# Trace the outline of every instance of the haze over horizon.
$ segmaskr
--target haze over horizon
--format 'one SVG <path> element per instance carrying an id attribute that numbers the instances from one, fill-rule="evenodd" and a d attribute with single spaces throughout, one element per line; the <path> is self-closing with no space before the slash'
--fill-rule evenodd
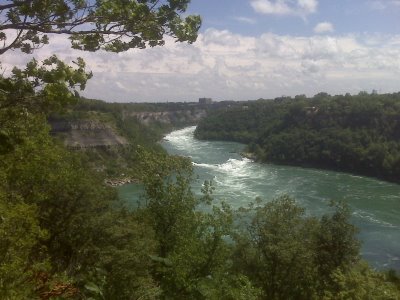
<path id="1" fill-rule="evenodd" d="M 136 102 L 197 101 L 199 97 L 210 97 L 216 100 L 243 100 L 304 94 L 311 96 L 319 92 L 334 94 L 355 93 L 375 90 L 381 93 L 400 91 L 400 0 L 232 0 L 191 0 L 187 14 L 200 14 L 204 20 L 197 42 L 192 45 L 174 42 L 169 37 L 165 46 L 143 50 L 137 49 L 118 54 L 99 51 L 94 53 L 72 50 L 67 36 L 54 36 L 49 44 L 29 55 L 21 55 L 19 51 L 10 51 L 3 55 L 3 72 L 9 72 L 14 65 L 22 66 L 33 56 L 41 59 L 54 54 L 67 61 L 72 61 L 80 56 L 84 58 L 94 75 L 82 95 L 86 97 L 119 102 Z"/>

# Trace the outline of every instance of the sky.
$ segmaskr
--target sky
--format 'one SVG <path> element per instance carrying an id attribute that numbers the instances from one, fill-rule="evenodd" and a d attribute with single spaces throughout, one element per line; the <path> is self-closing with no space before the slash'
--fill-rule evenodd
<path id="1" fill-rule="evenodd" d="M 320 92 L 326 92 L 332 95 L 376 90 L 380 93 L 400 92 L 400 0 L 192 0 L 186 14 L 200 14 L 203 21 L 197 41 L 193 44 L 177 43 L 167 36 L 165 46 L 141 50 L 134 49 L 118 54 L 101 51 L 91 53 L 72 50 L 66 36 L 52 37 L 49 44 L 32 55 L 40 60 L 54 54 L 67 61 L 71 61 L 78 57 L 84 58 L 94 75 L 82 95 L 86 97 L 100 99 L 112 102 L 175 102 L 180 101 L 193 102 L 202 97 L 210 97 L 217 101 L 226 100 L 250 100 L 303 94 L 311 96 Z M 17 51 L 8 51 L 2 58 L 2 67 L 7 71 L 14 65 L 22 66 L 32 56 L 22 55 Z"/>

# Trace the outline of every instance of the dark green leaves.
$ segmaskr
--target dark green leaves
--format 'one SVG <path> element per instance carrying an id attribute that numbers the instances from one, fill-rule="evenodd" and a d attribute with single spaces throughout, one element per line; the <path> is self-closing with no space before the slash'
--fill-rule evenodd
<path id="1" fill-rule="evenodd" d="M 172 0 L 156 1 L 152 0 L 132 1 L 119 0 L 87 1 L 64 0 L 50 1 L 38 1 L 38 0 L 22 2 L 15 0 L 8 6 L 0 7 L 0 12 L 6 13 L 6 20 L 0 27 L 1 39 L 7 42 L 0 51 L 0 55 L 10 49 L 21 49 L 24 53 L 29 53 L 44 44 L 48 43 L 48 38 L 46 34 L 66 34 L 70 36 L 73 48 L 88 51 L 96 51 L 100 49 L 116 52 L 125 51 L 132 48 L 142 48 L 163 45 L 165 35 L 170 35 L 180 42 L 186 41 L 192 43 L 196 40 L 201 21 L 200 16 L 189 16 L 183 19 L 180 15 L 186 11 L 189 0 Z M 13 39 L 7 33 L 7 29 L 16 29 L 17 37 Z"/>
<path id="2" fill-rule="evenodd" d="M 249 144 L 247 151 L 260 161 L 338 170 L 386 179 L 391 181 L 400 182 L 400 124 L 399 120 L 400 110 L 400 93 L 378 95 L 362 93 L 356 96 L 346 95 L 329 96 L 325 93 L 320 93 L 311 98 L 307 98 L 301 95 L 294 98 L 288 98 L 275 100 L 264 100 L 241 103 L 237 103 L 224 111 L 213 112 L 198 125 L 195 134 L 198 138 L 228 140 L 242 142 Z"/>

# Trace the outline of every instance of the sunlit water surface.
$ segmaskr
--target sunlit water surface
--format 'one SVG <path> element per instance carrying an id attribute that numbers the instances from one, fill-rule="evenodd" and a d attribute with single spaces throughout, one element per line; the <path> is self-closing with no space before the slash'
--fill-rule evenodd
<path id="1" fill-rule="evenodd" d="M 374 179 L 337 172 L 267 164 L 256 163 L 239 155 L 244 146 L 238 143 L 210 141 L 200 141 L 193 138 L 194 126 L 169 133 L 161 143 L 169 153 L 187 156 L 192 159 L 197 180 L 193 181 L 193 191 L 199 191 L 204 180 L 212 180 L 216 188 L 213 196 L 218 200 L 223 200 L 227 202 L 234 208 L 246 206 L 258 196 L 267 201 L 284 194 L 288 194 L 296 199 L 300 205 L 306 208 L 309 214 L 320 215 L 328 211 L 328 205 L 331 199 L 346 200 L 352 211 L 352 221 L 360 230 L 359 237 L 362 241 L 362 255 L 376 268 L 394 268 L 400 271 L 400 185 L 381 181 Z M 120 188 L 120 197 L 132 203 L 136 203 L 142 191 L 141 186 L 127 185 Z"/>

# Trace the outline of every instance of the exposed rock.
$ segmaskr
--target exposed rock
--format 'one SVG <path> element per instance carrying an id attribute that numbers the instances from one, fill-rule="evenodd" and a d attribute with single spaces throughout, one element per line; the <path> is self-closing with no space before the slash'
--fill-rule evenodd
<path id="1" fill-rule="evenodd" d="M 124 114 L 124 118 L 129 117 L 135 117 L 143 124 L 147 125 L 154 122 L 157 122 L 165 124 L 175 124 L 180 122 L 183 123 L 197 123 L 198 121 L 206 116 L 206 111 L 202 109 L 197 109 L 193 110 L 183 110 L 175 111 L 153 112 L 132 112 Z"/>
<path id="2" fill-rule="evenodd" d="M 128 144 L 127 140 L 123 137 L 119 135 L 115 129 L 107 123 L 96 120 L 77 120 L 73 121 L 55 120 L 49 120 L 52 129 L 52 133 L 61 137 L 67 147 L 71 149 L 80 149 L 121 146 Z M 136 117 L 140 123 L 147 125 L 158 122 L 159 123 L 171 125 L 184 124 L 195 124 L 207 114 L 206 110 L 192 107 L 192 108 L 185 110 L 154 112 L 123 112 L 123 118 Z"/>
<path id="3" fill-rule="evenodd" d="M 64 140 L 64 144 L 69 148 L 77 149 L 86 148 L 105 147 L 126 145 L 127 143 L 125 138 L 117 134 L 113 128 L 107 124 L 92 120 L 80 120 L 78 121 L 60 121 L 50 122 L 52 129 L 52 133 L 62 133 Z"/>
<path id="4" fill-rule="evenodd" d="M 126 177 L 128 178 L 121 178 L 105 179 L 104 182 L 107 185 L 112 187 L 116 187 L 121 186 L 126 184 L 135 183 L 139 183 L 139 180 L 132 178 Z"/>
<path id="5" fill-rule="evenodd" d="M 245 158 L 255 161 L 257 161 L 257 157 L 255 153 L 249 152 L 241 152 L 240 155 Z"/>

